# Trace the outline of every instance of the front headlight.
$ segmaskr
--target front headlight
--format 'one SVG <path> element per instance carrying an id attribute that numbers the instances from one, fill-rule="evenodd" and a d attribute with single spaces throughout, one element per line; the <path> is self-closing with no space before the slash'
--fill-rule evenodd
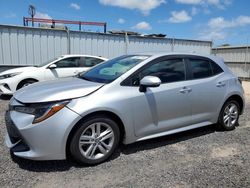
<path id="1" fill-rule="evenodd" d="M 8 74 L 0 75 L 0 79 L 4 79 L 13 77 L 19 74 L 21 74 L 21 72 L 16 72 L 18 73 L 12 73 Z"/>
<path id="2" fill-rule="evenodd" d="M 35 116 L 33 122 L 33 124 L 35 124 L 43 121 L 54 115 L 54 114 L 58 112 L 63 108 L 70 102 L 68 101 L 62 101 L 60 102 L 51 103 L 41 104 L 34 104 L 27 106 L 16 106 L 12 109 L 15 111 L 28 114 L 31 114 Z"/>

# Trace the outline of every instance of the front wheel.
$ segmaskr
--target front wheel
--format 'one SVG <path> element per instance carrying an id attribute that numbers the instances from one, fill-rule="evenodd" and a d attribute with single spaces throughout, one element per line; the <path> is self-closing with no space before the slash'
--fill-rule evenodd
<path id="1" fill-rule="evenodd" d="M 233 100 L 229 100 L 224 104 L 220 113 L 219 119 L 218 121 L 218 125 L 220 129 L 228 131 L 231 130 L 235 129 L 235 127 L 238 123 L 239 116 L 240 112 L 239 103 L 237 101 Z"/>
<path id="2" fill-rule="evenodd" d="M 81 123 L 79 127 L 74 134 L 70 144 L 70 150 L 71 154 L 76 160 L 82 164 L 94 165 L 102 162 L 106 160 L 111 156 L 118 145 L 120 138 L 120 133 L 119 128 L 116 122 L 109 118 L 101 116 L 96 116 L 86 120 Z"/>
<path id="3" fill-rule="evenodd" d="M 20 83 L 19 84 L 17 87 L 17 90 L 22 89 L 20 88 L 26 87 L 36 82 L 35 80 L 26 80 L 24 81 L 23 81 Z"/>

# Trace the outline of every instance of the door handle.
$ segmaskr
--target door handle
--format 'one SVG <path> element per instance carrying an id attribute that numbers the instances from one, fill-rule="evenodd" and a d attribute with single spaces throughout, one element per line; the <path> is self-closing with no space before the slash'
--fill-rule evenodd
<path id="1" fill-rule="evenodd" d="M 219 82 L 215 85 L 218 87 L 223 87 L 227 84 L 224 82 Z"/>
<path id="2" fill-rule="evenodd" d="M 180 90 L 178 91 L 181 93 L 188 93 L 192 91 L 192 89 L 187 87 L 184 87 Z"/>

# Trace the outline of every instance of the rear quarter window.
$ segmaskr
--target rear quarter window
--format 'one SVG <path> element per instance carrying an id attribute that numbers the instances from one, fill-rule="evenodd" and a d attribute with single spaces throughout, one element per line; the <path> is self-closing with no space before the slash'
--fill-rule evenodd
<path id="1" fill-rule="evenodd" d="M 210 62 L 211 64 L 212 69 L 213 73 L 213 75 L 215 75 L 219 74 L 223 72 L 223 70 L 218 64 L 214 62 Z"/>

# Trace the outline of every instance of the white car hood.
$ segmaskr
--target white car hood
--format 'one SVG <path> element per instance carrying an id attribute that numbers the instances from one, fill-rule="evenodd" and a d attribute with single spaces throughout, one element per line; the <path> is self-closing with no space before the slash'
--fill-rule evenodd
<path id="1" fill-rule="evenodd" d="M 20 73 L 28 71 L 33 71 L 39 68 L 35 67 L 21 67 L 19 68 L 15 68 L 4 71 L 0 73 L 0 77 L 2 75 L 14 73 Z"/>
<path id="2" fill-rule="evenodd" d="M 98 83 L 87 81 L 79 78 L 73 77 L 68 78 L 58 79 L 56 80 L 36 83 L 21 89 L 14 93 L 14 98 L 23 103 L 33 103 L 48 102 L 64 100 L 81 97 L 85 96 L 97 90 L 105 84 L 101 83 Z"/>

